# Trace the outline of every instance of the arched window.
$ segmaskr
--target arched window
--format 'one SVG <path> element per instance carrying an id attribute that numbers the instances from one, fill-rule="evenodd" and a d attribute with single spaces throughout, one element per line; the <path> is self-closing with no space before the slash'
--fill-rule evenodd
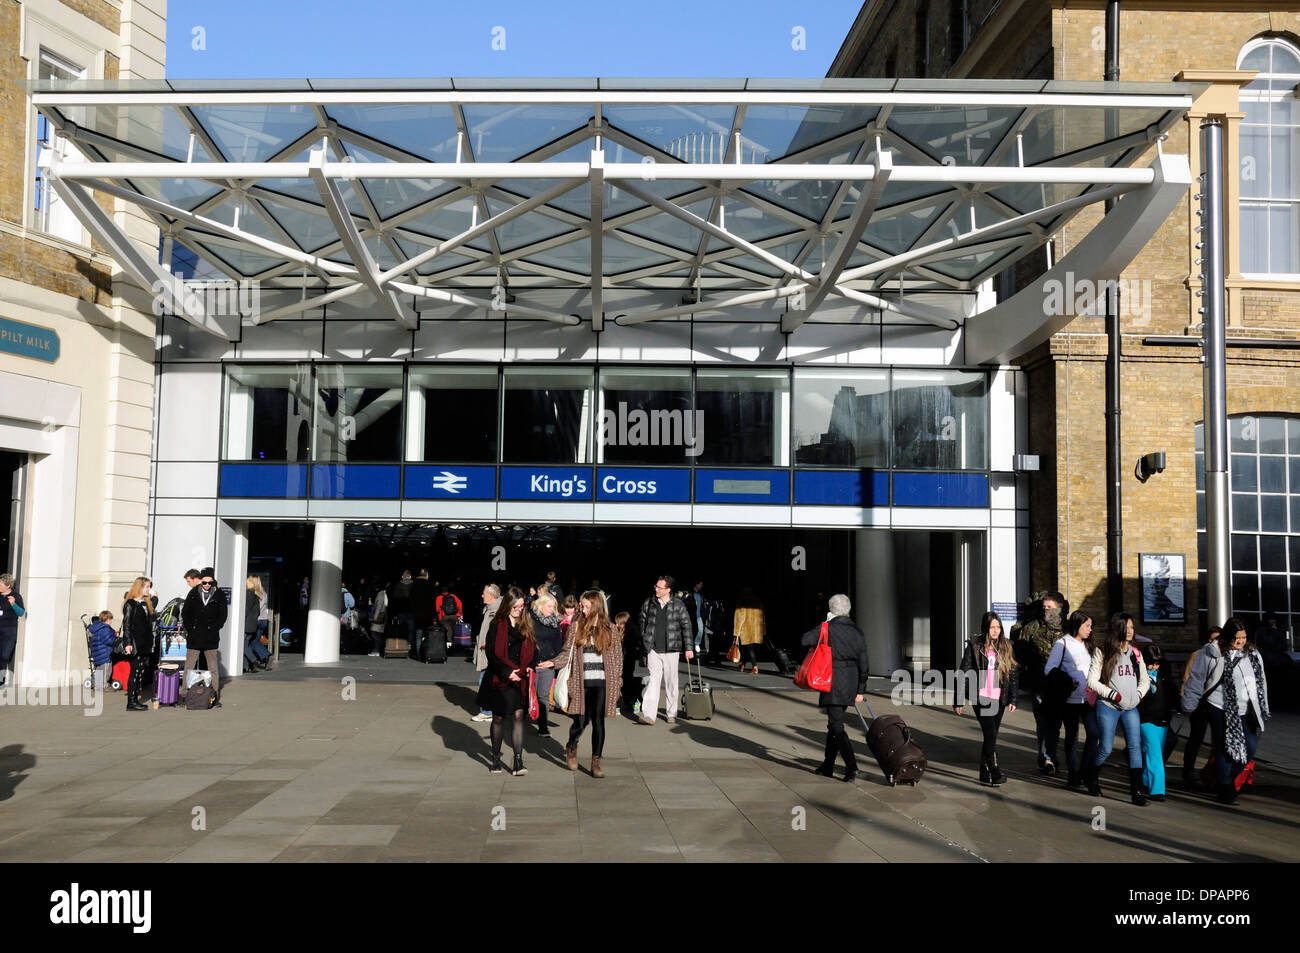
<path id="1" fill-rule="evenodd" d="M 1239 69 L 1260 71 L 1256 79 L 1241 91 L 1240 102 L 1244 116 L 1240 128 L 1240 214 L 1241 270 L 1243 274 L 1293 277 L 1300 274 L 1300 100 L 1297 87 L 1300 82 L 1300 48 L 1275 36 L 1252 40 L 1243 48 L 1239 61 Z"/>
<path id="2" fill-rule="evenodd" d="M 1244 415 L 1229 417 L 1229 466 L 1231 549 L 1231 606 L 1233 614 L 1243 617 L 1251 627 L 1264 611 L 1276 612 L 1283 627 L 1295 630 L 1300 624 L 1300 417 L 1275 415 Z M 1195 429 L 1199 574 L 1202 612 L 1205 608 L 1206 548 L 1203 425 L 1198 423 Z M 1221 625 L 1222 618 L 1210 622 Z"/>

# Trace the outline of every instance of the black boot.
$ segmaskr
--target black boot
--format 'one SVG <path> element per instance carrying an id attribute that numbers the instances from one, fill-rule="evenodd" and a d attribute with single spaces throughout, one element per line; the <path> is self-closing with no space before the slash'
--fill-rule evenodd
<path id="1" fill-rule="evenodd" d="M 527 774 L 527 770 L 524 766 L 521 754 L 516 754 L 514 758 L 513 766 L 510 773 L 514 776 L 522 776 Z"/>
<path id="2" fill-rule="evenodd" d="M 144 665 L 137 661 L 132 663 L 130 674 L 128 678 L 126 710 L 131 711 L 148 710 L 148 707 L 141 702 L 140 695 L 142 691 L 143 673 Z"/>
<path id="3" fill-rule="evenodd" d="M 995 786 L 1002 785 L 1005 781 L 1005 777 L 1000 770 L 995 751 L 990 757 L 988 764 L 991 779 L 991 783 Z"/>
<path id="4" fill-rule="evenodd" d="M 492 753 L 492 758 L 490 768 L 490 773 L 495 774 L 500 774 L 504 772 L 504 768 L 500 756 L 500 752 L 495 749 Z"/>
<path id="5" fill-rule="evenodd" d="M 1099 776 L 1100 766 L 1094 764 L 1090 764 L 1083 767 L 1083 782 L 1088 794 L 1094 797 L 1101 797 L 1102 793 L 1099 781 Z"/>
<path id="6" fill-rule="evenodd" d="M 1083 782 L 1081 774 L 1076 770 L 1069 770 L 1067 780 L 1067 789 L 1072 790 L 1076 790 L 1083 786 Z"/>
<path id="7" fill-rule="evenodd" d="M 813 772 L 819 775 L 827 777 L 833 777 L 833 771 L 839 749 L 839 738 L 828 731 L 825 743 L 824 762 Z"/>
<path id="8" fill-rule="evenodd" d="M 982 785 L 991 786 L 993 782 L 988 760 L 981 760 L 979 776 L 979 783 Z"/>
<path id="9" fill-rule="evenodd" d="M 847 782 L 853 781 L 857 776 L 857 765 L 850 738 L 847 732 L 842 732 L 838 735 L 839 751 L 845 763 L 846 769 L 843 780 Z"/>
<path id="10" fill-rule="evenodd" d="M 1227 805 L 1232 805 L 1238 803 L 1238 797 L 1236 787 L 1231 783 L 1226 784 L 1221 784 L 1217 786 L 1217 799 L 1220 804 Z"/>
<path id="11" fill-rule="evenodd" d="M 1143 769 L 1139 768 L 1129 768 L 1130 793 L 1132 803 L 1137 806 L 1146 806 L 1148 802 L 1143 783 L 1142 777 Z"/>

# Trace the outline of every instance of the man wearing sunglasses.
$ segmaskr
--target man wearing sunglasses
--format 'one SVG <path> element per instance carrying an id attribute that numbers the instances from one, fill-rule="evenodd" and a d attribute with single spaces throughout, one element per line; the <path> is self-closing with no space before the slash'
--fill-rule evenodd
<path id="1" fill-rule="evenodd" d="M 183 691 L 186 687 L 187 672 L 196 668 L 201 654 L 204 659 L 204 668 L 211 672 L 214 693 L 218 700 L 213 707 L 219 707 L 220 683 L 219 650 L 221 629 L 226 620 L 228 608 L 224 595 L 217 586 L 213 568 L 207 567 L 201 571 L 199 584 L 191 589 L 187 595 L 182 610 L 182 621 L 185 629 L 187 641 L 186 661 L 181 683 Z"/>

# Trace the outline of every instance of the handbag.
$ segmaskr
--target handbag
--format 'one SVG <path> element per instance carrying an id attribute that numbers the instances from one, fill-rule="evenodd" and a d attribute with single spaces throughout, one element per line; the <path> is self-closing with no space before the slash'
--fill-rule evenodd
<path id="1" fill-rule="evenodd" d="M 733 637 L 733 641 L 726 655 L 726 661 L 734 663 L 739 662 L 741 655 L 738 637 Z"/>
<path id="2" fill-rule="evenodd" d="M 831 690 L 833 665 L 831 648 L 828 643 L 829 622 L 822 622 L 818 642 L 808 653 L 795 676 L 794 684 L 799 687 L 820 692 L 827 692 Z"/>
<path id="3" fill-rule="evenodd" d="M 568 707 L 569 697 L 568 686 L 572 656 L 572 642 L 570 655 L 563 668 L 557 670 L 555 679 L 552 686 L 554 702 L 555 706 L 561 711 L 568 713 Z"/>
<path id="4" fill-rule="evenodd" d="M 1062 644 L 1062 658 L 1060 664 L 1046 674 L 1043 692 L 1043 699 L 1051 705 L 1062 705 L 1074 690 L 1075 686 L 1073 678 L 1064 671 L 1063 663 L 1067 648 Z"/>
<path id="5" fill-rule="evenodd" d="M 111 649 L 112 654 L 118 656 L 123 656 L 127 655 L 126 650 L 131 644 L 125 637 L 119 634 L 114 639 Z"/>
<path id="6" fill-rule="evenodd" d="M 538 699 L 536 689 L 536 674 L 534 670 L 529 670 L 528 675 L 529 686 L 528 697 L 528 716 L 530 720 L 536 721 L 540 712 Z"/>

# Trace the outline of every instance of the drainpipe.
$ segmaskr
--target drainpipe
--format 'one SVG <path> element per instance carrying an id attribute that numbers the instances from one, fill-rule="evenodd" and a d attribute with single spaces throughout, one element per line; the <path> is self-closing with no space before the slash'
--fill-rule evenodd
<path id="1" fill-rule="evenodd" d="M 1124 599 L 1122 532 L 1122 515 L 1121 414 L 1120 405 L 1121 383 L 1121 349 L 1119 289 L 1116 282 L 1107 287 L 1105 315 L 1107 334 L 1106 387 L 1106 440 L 1108 603 L 1110 613 L 1123 611 Z M 1119 0 L 1109 0 L 1106 10 L 1105 31 L 1105 62 L 1104 79 L 1108 82 L 1119 81 Z M 1106 136 L 1109 141 L 1118 135 L 1117 120 L 1114 110 L 1108 110 L 1106 117 Z M 1105 202 L 1105 209 L 1108 214 L 1116 202 L 1112 199 Z"/>

